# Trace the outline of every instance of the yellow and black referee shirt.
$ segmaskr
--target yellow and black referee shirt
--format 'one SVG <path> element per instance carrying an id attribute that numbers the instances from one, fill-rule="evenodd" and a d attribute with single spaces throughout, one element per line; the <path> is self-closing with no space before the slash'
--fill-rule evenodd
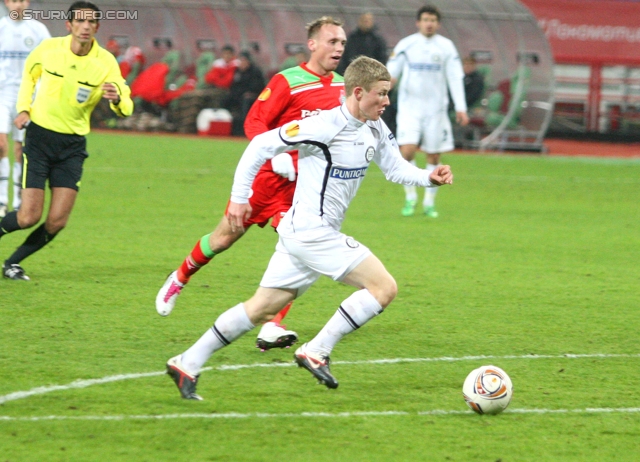
<path id="1" fill-rule="evenodd" d="M 118 115 L 124 117 L 131 115 L 133 111 L 133 102 L 130 96 L 130 90 L 121 74 L 118 63 L 112 54 L 100 46 L 95 39 L 89 53 L 84 56 L 75 55 L 71 50 L 71 35 L 43 40 L 27 57 L 18 97 L 17 108 L 18 113 L 25 111 L 30 113 L 31 120 L 40 126 L 59 133 L 85 135 L 90 132 L 90 119 L 91 113 L 104 94 L 101 87 L 105 83 L 113 83 L 119 91 L 121 101 L 117 106 L 110 104 L 111 109 Z M 40 84 L 34 99 L 33 94 L 39 80 Z"/>

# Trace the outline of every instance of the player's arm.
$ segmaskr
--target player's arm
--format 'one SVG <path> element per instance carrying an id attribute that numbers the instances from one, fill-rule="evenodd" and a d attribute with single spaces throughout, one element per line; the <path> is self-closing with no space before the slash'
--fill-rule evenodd
<path id="1" fill-rule="evenodd" d="M 245 133 L 251 141 L 255 136 L 277 127 L 281 116 L 284 112 L 290 100 L 290 88 L 288 83 L 284 77 L 280 74 L 276 74 L 269 82 L 258 98 L 253 104 L 249 111 L 245 120 L 244 127 Z"/>
<path id="2" fill-rule="evenodd" d="M 42 73 L 42 61 L 46 45 L 46 41 L 36 47 L 27 57 L 24 68 L 16 106 L 18 115 L 14 122 L 17 128 L 23 129 L 30 120 L 30 114 L 34 91 L 37 83 Z"/>
<path id="3" fill-rule="evenodd" d="M 404 52 L 404 48 L 400 42 L 394 49 L 386 65 L 388 70 L 391 75 L 391 89 L 395 86 L 401 75 L 407 59 L 406 53 Z"/>
<path id="4" fill-rule="evenodd" d="M 419 168 L 405 160 L 402 156 L 394 136 L 383 121 L 379 121 L 381 129 L 382 137 L 375 154 L 373 160 L 380 168 L 385 175 L 386 179 L 393 182 L 405 185 L 410 185 L 426 187 L 437 186 L 452 183 L 453 177 L 449 166 L 442 165 L 429 175 L 426 170 Z"/>
<path id="5" fill-rule="evenodd" d="M 128 117 L 133 113 L 134 105 L 131 95 L 131 91 L 122 75 L 118 64 L 113 56 L 108 56 L 109 72 L 102 87 L 103 93 L 103 98 L 109 100 L 111 110 L 121 117 Z"/>
<path id="6" fill-rule="evenodd" d="M 468 119 L 466 101 L 464 87 L 464 73 L 459 55 L 456 49 L 452 45 L 452 49 L 445 58 L 445 70 L 449 91 L 454 104 L 456 115 L 456 121 L 462 126 L 467 125 Z"/>

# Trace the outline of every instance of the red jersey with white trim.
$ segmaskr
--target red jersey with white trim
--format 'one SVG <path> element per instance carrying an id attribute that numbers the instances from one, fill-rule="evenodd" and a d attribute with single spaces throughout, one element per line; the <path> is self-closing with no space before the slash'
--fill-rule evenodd
<path id="1" fill-rule="evenodd" d="M 334 72 L 325 77 L 319 75 L 311 71 L 304 62 L 299 66 L 285 70 L 277 74 L 272 78 L 251 108 L 245 120 L 244 129 L 249 139 L 253 139 L 257 135 L 281 126 L 289 122 L 318 114 L 322 111 L 332 109 L 342 104 L 346 99 L 343 77 Z M 297 170 L 297 152 L 290 152 Z M 272 172 L 270 160 L 261 168 Z"/>

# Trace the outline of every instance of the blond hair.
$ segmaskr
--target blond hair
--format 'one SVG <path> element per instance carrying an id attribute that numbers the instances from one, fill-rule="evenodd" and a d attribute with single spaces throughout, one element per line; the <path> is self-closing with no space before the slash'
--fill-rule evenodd
<path id="1" fill-rule="evenodd" d="M 371 89 L 373 85 L 379 81 L 391 81 L 391 76 L 387 69 L 383 64 L 376 60 L 365 56 L 359 56 L 352 61 L 348 66 L 344 74 L 345 90 L 347 96 L 351 95 L 355 87 L 363 87 L 367 92 Z"/>
<path id="2" fill-rule="evenodd" d="M 322 16 L 307 24 L 306 28 L 308 32 L 308 39 L 314 38 L 318 33 L 322 26 L 327 25 L 333 25 L 341 27 L 343 26 L 343 22 L 330 16 Z"/>

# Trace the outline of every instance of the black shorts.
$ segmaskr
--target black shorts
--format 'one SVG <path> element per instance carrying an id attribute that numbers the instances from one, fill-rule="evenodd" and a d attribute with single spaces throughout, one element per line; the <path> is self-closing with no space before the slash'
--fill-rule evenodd
<path id="1" fill-rule="evenodd" d="M 26 129 L 23 153 L 23 188 L 30 188 L 45 189 L 46 180 L 49 179 L 49 187 L 64 187 L 79 190 L 80 182 L 83 171 L 83 164 L 88 155 L 86 148 L 86 138 L 80 135 L 64 134 L 49 130 L 34 123 L 30 122 Z"/>

